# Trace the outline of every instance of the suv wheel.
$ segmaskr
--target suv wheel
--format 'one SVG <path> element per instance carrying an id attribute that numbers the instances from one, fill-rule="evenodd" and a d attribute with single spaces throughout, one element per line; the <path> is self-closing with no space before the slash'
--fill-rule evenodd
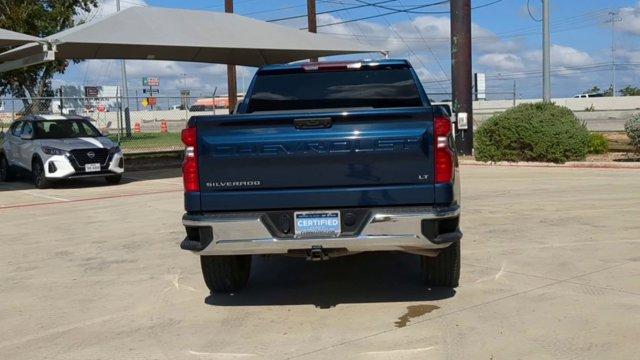
<path id="1" fill-rule="evenodd" d="M 5 182 L 13 181 L 15 178 L 15 169 L 10 165 L 9 164 L 7 159 L 5 155 L 0 155 L 0 181 Z"/>
<path id="2" fill-rule="evenodd" d="M 113 184 L 113 185 L 121 183 L 122 175 L 112 175 L 110 176 L 105 177 L 106 182 L 109 184 Z"/>
<path id="3" fill-rule="evenodd" d="M 240 290 L 246 286 L 249 278 L 252 258 L 251 255 L 242 255 L 238 256 L 201 256 L 201 266 L 204 279 L 207 286 L 212 293 L 217 292 L 221 292 L 226 293 Z"/>
<path id="4" fill-rule="evenodd" d="M 422 256 L 421 260 L 422 274 L 427 285 L 434 286 L 449 287 L 454 288 L 458 286 L 460 274 L 460 241 L 456 241 L 443 250 L 435 257 Z"/>
<path id="5" fill-rule="evenodd" d="M 45 172 L 42 162 L 38 159 L 35 159 L 32 165 L 32 173 L 35 187 L 39 189 L 45 189 L 51 186 L 51 182 L 46 179 Z"/>

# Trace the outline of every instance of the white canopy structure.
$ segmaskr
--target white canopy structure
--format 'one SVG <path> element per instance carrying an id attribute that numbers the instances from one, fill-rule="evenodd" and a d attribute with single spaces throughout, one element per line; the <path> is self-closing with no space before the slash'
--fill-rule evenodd
<path id="1" fill-rule="evenodd" d="M 34 49 L 34 52 L 23 56 L 19 56 L 7 61 L 0 60 L 0 72 L 16 69 L 35 64 L 54 60 L 54 56 L 53 52 L 49 51 L 44 39 L 24 34 L 3 29 L 0 29 L 0 48 L 15 46 L 26 44 L 25 46 Z"/>
<path id="2" fill-rule="evenodd" d="M 22 45 L 28 43 L 34 42 L 43 41 L 43 40 L 37 37 L 7 30 L 3 29 L 0 29 L 0 47 L 4 47 Z"/>
<path id="3" fill-rule="evenodd" d="M 2 62 L 11 62 L 35 56 L 51 51 L 55 54 L 55 59 L 124 59 L 167 60 L 257 66 L 273 63 L 284 63 L 316 57 L 344 54 L 378 52 L 382 50 L 338 37 L 306 32 L 233 14 L 179 9 L 144 7 L 132 7 L 101 19 L 77 26 L 45 38 L 49 48 L 44 50 L 41 44 L 31 43 L 0 54 L 0 69 L 4 69 Z"/>

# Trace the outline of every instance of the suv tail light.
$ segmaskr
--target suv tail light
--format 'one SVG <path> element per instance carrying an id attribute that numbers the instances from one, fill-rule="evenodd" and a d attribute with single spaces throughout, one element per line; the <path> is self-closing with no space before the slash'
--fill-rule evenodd
<path id="1" fill-rule="evenodd" d="M 183 180 L 185 192 L 200 192 L 198 164 L 197 143 L 197 133 L 195 127 L 188 127 L 190 128 L 183 129 L 181 135 L 181 139 L 185 146 L 185 154 L 182 168 L 183 172 Z"/>
<path id="2" fill-rule="evenodd" d="M 450 140 L 452 132 L 452 125 L 450 119 L 446 117 L 436 117 L 434 122 L 435 156 L 435 180 L 437 184 L 444 183 L 448 183 L 452 182 L 454 173 L 454 154 L 450 145 Z"/>

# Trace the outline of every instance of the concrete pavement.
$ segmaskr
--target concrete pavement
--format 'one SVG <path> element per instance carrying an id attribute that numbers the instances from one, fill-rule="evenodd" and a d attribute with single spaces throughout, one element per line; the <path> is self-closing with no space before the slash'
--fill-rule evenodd
<path id="1" fill-rule="evenodd" d="M 640 171 L 620 169 L 523 168 L 463 166 L 463 253 L 461 286 L 454 291 L 424 288 L 418 281 L 418 257 L 402 254 L 363 254 L 322 263 L 308 263 L 298 259 L 274 257 L 256 259 L 249 288 L 235 295 L 208 295 L 200 274 L 198 258 L 177 247 L 184 234 L 179 222 L 182 211 L 181 181 L 174 170 L 131 173 L 123 185 L 106 187 L 100 179 L 68 184 L 55 189 L 37 190 L 27 183 L 0 184 L 0 218 L 3 250 L 0 255 L 0 359 L 349 359 L 635 359 L 640 349 L 640 325 Z"/>

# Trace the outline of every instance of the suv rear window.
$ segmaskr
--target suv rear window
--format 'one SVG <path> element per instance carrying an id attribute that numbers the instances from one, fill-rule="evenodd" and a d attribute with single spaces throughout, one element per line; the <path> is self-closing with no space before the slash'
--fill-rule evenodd
<path id="1" fill-rule="evenodd" d="M 417 107 L 423 105 L 415 80 L 410 70 L 405 68 L 389 68 L 385 69 L 370 69 L 338 71 L 281 73 L 268 73 L 258 74 L 255 81 L 247 112 L 317 109 L 342 108 L 378 108 Z"/>

